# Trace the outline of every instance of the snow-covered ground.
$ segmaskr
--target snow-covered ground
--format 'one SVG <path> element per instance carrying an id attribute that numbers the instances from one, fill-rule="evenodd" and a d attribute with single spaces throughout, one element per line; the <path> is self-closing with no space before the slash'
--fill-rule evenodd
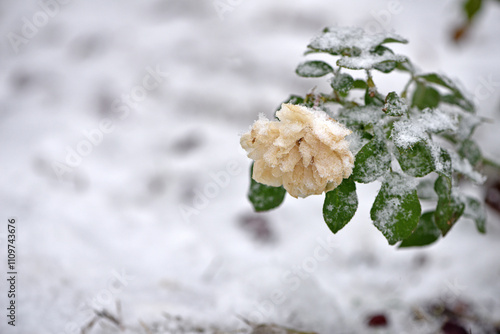
<path id="1" fill-rule="evenodd" d="M 500 158 L 498 139 L 500 68 L 500 5 L 489 0 L 465 43 L 457 46 L 450 41 L 450 31 L 460 20 L 459 1 L 257 1 L 243 0 L 67 1 L 45 0 L 47 16 L 38 1 L 0 2 L 2 46 L 0 50 L 0 209 L 1 333 L 78 333 L 93 317 L 93 309 L 118 313 L 116 302 L 120 304 L 125 331 L 153 332 L 155 320 L 166 322 L 164 312 L 207 328 L 212 325 L 230 329 L 246 327 L 239 317 L 322 333 L 432 333 L 441 324 L 430 321 L 415 321 L 412 310 L 437 300 L 466 301 L 488 323 L 500 321 L 500 216 L 490 211 L 486 236 L 477 233 L 472 222 L 462 221 L 445 238 L 429 248 L 404 250 L 391 247 L 369 220 L 369 210 L 379 185 L 358 185 L 360 206 L 354 220 L 333 237 L 321 217 L 322 196 L 298 200 L 288 197 L 279 209 L 256 216 L 246 198 L 250 162 L 239 145 L 239 137 L 262 111 L 268 115 L 291 93 L 303 94 L 321 81 L 298 78 L 294 72 L 310 39 L 327 25 L 360 26 L 369 29 L 390 28 L 411 41 L 394 49 L 408 56 L 425 71 L 439 71 L 458 79 L 476 97 L 481 115 L 498 121 L 484 125 L 477 136 L 488 157 Z M 17 217 L 17 327 L 7 326 L 6 241 L 8 217 Z M 365 325 L 367 315 L 383 312 L 391 323 L 383 330 L 372 330 Z M 403 83 L 404 77 L 379 75 L 374 78 L 383 92 Z M 104 320 L 90 328 L 90 332 L 117 331 L 112 322 Z M 66 170 L 61 165 L 68 162 L 74 166 Z M 481 187 L 469 189 L 481 195 Z"/>

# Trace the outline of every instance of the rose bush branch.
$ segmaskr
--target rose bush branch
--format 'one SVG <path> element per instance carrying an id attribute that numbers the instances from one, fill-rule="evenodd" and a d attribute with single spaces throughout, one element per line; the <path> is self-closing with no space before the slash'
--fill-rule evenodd
<path id="1" fill-rule="evenodd" d="M 241 144 L 254 161 L 249 198 L 257 212 L 279 207 L 287 192 L 297 198 L 326 192 L 323 208 L 324 220 L 333 233 L 337 233 L 353 218 L 358 205 L 355 183 L 370 183 L 378 180 L 382 184 L 371 209 L 370 218 L 392 246 L 400 241 L 399 247 L 428 245 L 446 234 L 462 216 L 473 220 L 480 232 L 485 233 L 485 212 L 480 200 L 463 193 L 459 184 L 467 180 L 479 184 L 485 181 L 479 170 L 485 160 L 472 135 L 483 120 L 476 115 L 474 103 L 453 80 L 440 73 L 419 73 L 406 56 L 397 54 L 386 45 L 390 43 L 408 43 L 405 39 L 393 33 L 366 34 L 361 28 L 326 28 L 308 44 L 306 55 L 325 53 L 332 56 L 332 62 L 308 60 L 298 65 L 296 72 L 300 77 L 311 78 L 327 77 L 332 91 L 316 93 L 314 90 L 304 96 L 291 95 L 275 115 L 278 120 L 272 121 L 262 118 L 255 123 L 250 131 L 242 136 Z M 409 74 L 409 80 L 402 89 L 381 93 L 373 80 L 374 71 L 385 73 L 399 71 Z M 422 212 L 421 201 L 429 201 L 435 205 L 433 210 Z M 357 70 L 363 75 L 354 77 Z"/>

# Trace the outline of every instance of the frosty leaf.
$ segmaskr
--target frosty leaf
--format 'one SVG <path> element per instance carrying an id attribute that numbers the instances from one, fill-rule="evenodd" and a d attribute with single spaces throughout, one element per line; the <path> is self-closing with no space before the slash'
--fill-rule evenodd
<path id="1" fill-rule="evenodd" d="M 304 103 L 304 98 L 300 96 L 296 95 L 291 95 L 287 100 L 283 101 L 277 109 L 277 110 L 281 109 L 281 106 L 283 103 L 288 104 L 288 103 L 298 105 Z"/>
<path id="2" fill-rule="evenodd" d="M 473 166 L 470 163 L 468 159 L 462 158 L 455 152 L 451 151 L 450 154 L 453 170 L 467 177 L 476 183 L 480 184 L 484 182 L 486 178 L 482 174 L 475 170 Z"/>
<path id="3" fill-rule="evenodd" d="M 466 196 L 465 201 L 466 206 L 465 209 L 464 216 L 471 219 L 475 222 L 477 230 L 481 233 L 486 233 L 486 214 L 484 206 L 482 205 L 480 201 L 472 197 Z"/>
<path id="4" fill-rule="evenodd" d="M 387 96 L 385 100 L 385 104 L 383 109 L 382 109 L 387 115 L 392 116 L 401 116 L 407 113 L 409 109 L 408 105 L 404 99 L 400 98 L 396 92 L 390 92 Z"/>
<path id="5" fill-rule="evenodd" d="M 337 60 L 337 65 L 346 68 L 356 70 L 364 69 L 365 70 L 377 69 L 385 73 L 392 71 L 396 67 L 397 63 L 404 62 L 407 60 L 406 57 L 387 52 L 385 54 L 379 55 L 368 53 L 364 53 L 359 56 L 353 57 L 343 57 Z"/>
<path id="6" fill-rule="evenodd" d="M 413 118 L 409 120 L 405 119 L 399 120 L 393 124 L 392 137 L 394 142 L 397 147 L 407 148 L 415 144 L 420 141 L 429 139 L 429 133 L 437 133 L 448 130 L 455 131 L 456 129 L 456 122 L 447 114 L 438 109 L 435 110 L 425 109 L 419 117 Z"/>
<path id="7" fill-rule="evenodd" d="M 441 233 L 434 221 L 434 212 L 426 212 L 421 216 L 417 227 L 413 233 L 407 238 L 403 240 L 399 247 L 402 248 L 408 247 L 423 246 L 428 245 L 434 242 L 439 239 Z"/>
<path id="8" fill-rule="evenodd" d="M 438 106 L 440 101 L 440 95 L 438 91 L 432 87 L 424 85 L 424 84 L 417 82 L 417 86 L 415 92 L 413 93 L 412 106 L 415 106 L 422 110 L 426 108 L 434 108 Z"/>
<path id="9" fill-rule="evenodd" d="M 417 186 L 417 192 L 419 199 L 424 200 L 437 200 L 438 198 L 434 190 L 434 186 L 435 180 L 431 179 L 424 179 L 419 182 Z"/>
<path id="10" fill-rule="evenodd" d="M 435 223 L 441 231 L 444 237 L 464 212 L 465 206 L 458 197 L 452 193 L 452 187 L 451 180 L 448 178 L 443 176 L 439 176 L 435 183 L 434 189 L 439 198 L 435 212 Z"/>
<path id="11" fill-rule="evenodd" d="M 326 52 L 335 55 L 341 55 L 358 56 L 363 52 L 368 52 L 373 51 L 379 45 L 392 42 L 407 43 L 407 40 L 393 33 L 387 32 L 367 35 L 364 30 L 360 28 L 344 27 L 328 27 L 323 30 L 322 34 L 314 38 L 313 39 L 308 46 L 309 52 Z"/>
<path id="12" fill-rule="evenodd" d="M 351 178 L 344 180 L 338 187 L 333 190 L 326 193 L 326 195 L 323 207 L 323 216 L 326 223 L 332 232 L 336 233 L 346 225 L 352 218 L 357 210 L 358 202 L 355 183 Z"/>
<path id="13" fill-rule="evenodd" d="M 457 141 L 462 141 L 471 137 L 475 130 L 484 120 L 471 113 L 458 113 L 458 129 L 453 134 Z"/>
<path id="14" fill-rule="evenodd" d="M 358 106 L 360 107 L 344 108 L 340 109 L 338 113 L 337 120 L 348 127 L 357 126 L 361 125 L 366 126 L 373 125 L 379 122 L 385 115 L 381 110 L 381 109 L 375 106 Z"/>
<path id="15" fill-rule="evenodd" d="M 388 172 L 391 164 L 391 156 L 384 141 L 376 138 L 365 144 L 355 157 L 355 165 L 353 171 L 353 177 L 356 182 L 365 183 L 369 183 L 374 181 Z"/>
<path id="16" fill-rule="evenodd" d="M 256 212 L 266 211 L 277 207 L 283 202 L 286 192 L 286 190 L 282 187 L 273 187 L 262 184 L 257 182 L 251 177 L 250 177 L 251 181 L 250 188 L 248 193 L 248 197 L 254 208 Z M 252 164 L 250 176 L 253 174 L 253 164 Z"/>
<path id="17" fill-rule="evenodd" d="M 452 81 L 447 77 L 443 75 L 435 73 L 430 73 L 426 74 L 418 75 L 417 77 L 425 80 L 428 82 L 437 84 L 443 87 L 445 87 L 449 89 L 455 94 L 458 96 L 463 97 L 462 93 L 460 91 Z"/>
<path id="18" fill-rule="evenodd" d="M 472 113 L 476 112 L 474 106 L 470 101 L 460 98 L 455 95 L 449 94 L 445 95 L 441 95 L 441 102 L 458 106 L 459 107 L 468 112 Z"/>
<path id="19" fill-rule="evenodd" d="M 375 65 L 374 66 L 373 68 L 383 73 L 389 73 L 393 71 L 397 66 L 398 62 L 396 61 L 386 61 Z"/>
<path id="20" fill-rule="evenodd" d="M 482 157 L 481 151 L 480 150 L 478 146 L 473 140 L 468 139 L 464 141 L 463 141 L 458 151 L 459 155 L 463 158 L 467 159 L 472 166 L 474 166 L 479 162 L 481 161 Z"/>
<path id="21" fill-rule="evenodd" d="M 392 245 L 401 240 L 408 238 L 417 226 L 421 212 L 421 208 L 416 189 L 416 182 L 401 175 L 396 173 L 392 173 L 386 177 L 371 209 L 370 214 L 375 226 L 384 234 L 390 244 Z"/>
<path id="22" fill-rule="evenodd" d="M 451 157 L 448 151 L 435 145 L 432 145 L 431 148 L 434 160 L 434 167 L 437 173 L 451 179 L 452 175 L 452 162 Z"/>
<path id="23" fill-rule="evenodd" d="M 397 158 L 400 165 L 403 171 L 408 175 L 415 177 L 422 177 L 430 173 L 435 170 L 433 156 L 430 148 L 424 141 L 420 141 L 411 147 L 407 148 L 398 148 L 398 154 Z"/>
<path id="24" fill-rule="evenodd" d="M 298 65 L 296 71 L 297 75 L 304 77 L 321 77 L 329 73 L 333 73 L 333 68 L 328 64 L 322 61 L 307 61 Z"/>
<path id="25" fill-rule="evenodd" d="M 439 85 L 448 89 L 454 94 L 447 96 L 446 101 L 447 103 L 456 104 L 463 107 L 466 111 L 473 111 L 473 104 L 468 100 L 457 86 L 447 77 L 441 74 L 433 73 L 426 74 L 420 75 L 417 77 L 425 80 L 425 81 Z"/>
<path id="26" fill-rule="evenodd" d="M 354 84 L 354 80 L 351 75 L 343 73 L 339 73 L 332 78 L 331 83 L 331 87 L 335 90 L 341 93 L 347 93 L 353 88 Z"/>
<path id="27" fill-rule="evenodd" d="M 411 73 L 415 73 L 415 69 L 413 65 L 410 61 L 410 60 L 405 61 L 407 62 L 397 63 L 397 64 L 396 68 L 399 70 Z"/>

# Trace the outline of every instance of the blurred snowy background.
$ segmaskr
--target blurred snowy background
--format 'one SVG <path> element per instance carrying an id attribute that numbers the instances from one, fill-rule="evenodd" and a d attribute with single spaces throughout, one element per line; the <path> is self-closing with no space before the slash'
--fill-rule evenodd
<path id="1" fill-rule="evenodd" d="M 460 81 L 475 98 L 481 115 L 497 121 L 484 125 L 476 135 L 487 157 L 499 159 L 500 35 L 500 5 L 489 0 L 462 44 L 452 43 L 451 32 L 462 19 L 459 1 L 252 1 L 248 0 L 54 1 L 0 1 L 0 22 L 3 45 L 0 51 L 0 196 L 1 220 L 0 240 L 2 277 L 0 284 L 1 333 L 79 333 L 94 317 L 94 310 L 104 310 L 121 319 L 123 332 L 154 333 L 156 321 L 171 327 L 177 321 L 189 331 L 214 326 L 229 330 L 248 328 L 239 317 L 322 333 L 435 333 L 442 323 L 421 315 L 427 304 L 446 300 L 461 305 L 477 318 L 473 333 L 481 333 L 481 324 L 500 322 L 500 216 L 490 210 L 486 235 L 477 234 L 473 223 L 463 220 L 445 238 L 429 248 L 406 250 L 393 249 L 371 223 L 368 214 L 379 184 L 359 185 L 360 206 L 353 221 L 333 237 L 321 217 L 322 196 L 298 200 L 288 197 L 279 209 L 265 214 L 255 214 L 246 198 L 250 162 L 239 145 L 239 137 L 261 112 L 270 115 L 290 93 L 303 94 L 322 81 L 299 78 L 294 72 L 310 39 L 328 25 L 359 26 L 369 30 L 391 29 L 410 40 L 409 45 L 394 45 L 395 51 L 409 56 L 422 70 L 443 72 Z M 11 216 L 18 218 L 18 266 L 17 327 L 6 326 L 6 299 L 6 221 Z M 88 328 L 88 333 L 121 332 L 108 316 Z M 379 75 L 374 78 L 384 92 L 403 82 L 404 77 Z M 389 325 L 379 330 L 367 327 L 365 320 L 374 314 L 385 314 Z M 469 190 L 483 197 L 484 189 L 478 186 Z"/>

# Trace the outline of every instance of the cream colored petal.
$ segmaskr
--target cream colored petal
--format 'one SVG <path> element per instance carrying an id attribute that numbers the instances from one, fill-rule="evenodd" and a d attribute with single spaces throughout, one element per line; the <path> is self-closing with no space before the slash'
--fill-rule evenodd
<path id="1" fill-rule="evenodd" d="M 263 160 L 259 160 L 254 162 L 253 173 L 252 178 L 256 181 L 263 184 L 276 187 L 281 186 L 282 182 L 282 177 L 275 177 L 273 174 L 273 169 L 267 166 Z"/>
<path id="2" fill-rule="evenodd" d="M 263 158 L 266 163 L 267 164 L 273 167 L 277 167 L 279 163 L 279 154 L 280 148 L 275 146 L 270 146 L 267 151 L 263 156 Z"/>
<path id="3" fill-rule="evenodd" d="M 281 166 L 281 169 L 284 173 L 293 171 L 296 164 L 300 162 L 301 156 L 298 146 L 294 146 L 286 157 L 283 158 Z"/>
<path id="4" fill-rule="evenodd" d="M 352 173 L 354 158 L 349 149 L 349 144 L 344 138 L 351 131 L 330 118 L 324 112 L 290 104 L 283 104 L 277 115 L 280 121 L 270 121 L 261 116 L 254 124 L 250 132 L 243 134 L 240 141 L 241 145 L 247 152 L 249 157 L 255 160 L 253 177 L 258 182 L 273 186 L 283 185 L 290 194 L 295 197 L 306 197 L 313 194 L 319 194 L 333 189 Z"/>
<path id="5" fill-rule="evenodd" d="M 274 140 L 273 145 L 279 146 L 285 148 L 289 148 L 294 146 L 299 139 L 303 136 L 304 132 L 304 125 L 297 123 L 291 123 L 286 125 L 281 126 L 279 130 L 279 136 Z"/>
<path id="6" fill-rule="evenodd" d="M 302 158 L 302 162 L 304 167 L 308 167 L 312 160 L 314 153 L 313 147 L 312 147 L 304 140 L 302 140 L 298 145 L 298 149 Z"/>

